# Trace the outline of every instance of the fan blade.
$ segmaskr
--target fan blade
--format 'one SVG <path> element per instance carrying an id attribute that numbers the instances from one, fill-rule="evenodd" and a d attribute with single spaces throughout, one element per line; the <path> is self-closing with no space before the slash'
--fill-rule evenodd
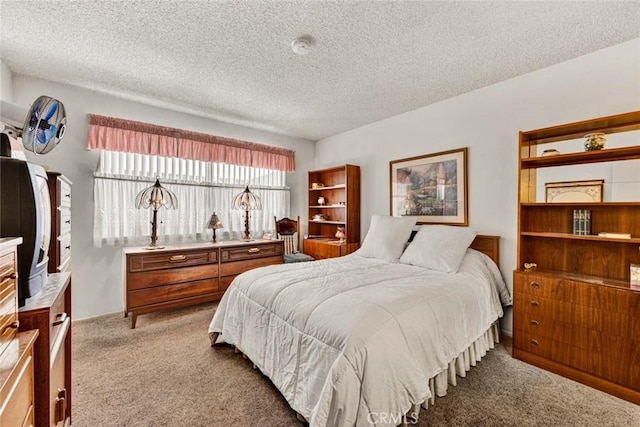
<path id="1" fill-rule="evenodd" d="M 45 116 L 44 120 L 48 122 L 51 118 L 56 113 L 58 108 L 58 103 L 53 101 L 51 109 L 49 111 Z"/>

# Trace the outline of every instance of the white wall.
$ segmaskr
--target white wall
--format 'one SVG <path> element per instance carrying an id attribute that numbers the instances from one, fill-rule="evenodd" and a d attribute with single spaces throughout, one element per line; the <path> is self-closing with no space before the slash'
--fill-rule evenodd
<path id="1" fill-rule="evenodd" d="M 640 39 L 631 41 L 425 107 L 316 142 L 316 168 L 349 162 L 361 166 L 361 222 L 364 236 L 368 228 L 371 214 L 389 214 L 389 161 L 469 146 L 468 161 L 469 223 L 472 228 L 484 234 L 501 235 L 501 270 L 510 287 L 516 258 L 518 132 L 640 109 Z M 511 335 L 511 315 L 509 311 L 503 322 L 503 330 Z"/>
<path id="2" fill-rule="evenodd" d="M 123 310 L 122 295 L 122 267 L 120 247 L 94 248 L 93 243 L 93 173 L 97 166 L 98 152 L 86 150 L 88 123 L 87 114 L 92 113 L 207 133 L 292 149 L 296 151 L 296 172 L 287 175 L 287 181 L 291 189 L 291 214 L 306 216 L 305 202 L 307 171 L 314 166 L 314 144 L 306 140 L 284 136 L 157 108 L 69 86 L 18 75 L 13 75 L 13 103 L 28 106 L 41 94 L 58 98 L 65 106 L 67 114 L 67 133 L 58 147 L 47 155 L 41 156 L 28 155 L 29 159 L 64 174 L 73 182 L 72 227 L 72 277 L 73 312 L 76 319 Z"/>
<path id="3" fill-rule="evenodd" d="M 7 101 L 12 101 L 12 82 L 13 76 L 11 70 L 3 63 L 5 62 L 0 61 L 0 99 Z"/>

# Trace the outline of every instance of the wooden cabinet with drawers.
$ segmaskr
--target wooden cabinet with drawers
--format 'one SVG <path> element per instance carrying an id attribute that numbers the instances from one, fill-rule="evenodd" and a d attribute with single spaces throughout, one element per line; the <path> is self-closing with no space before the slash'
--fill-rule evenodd
<path id="1" fill-rule="evenodd" d="M 355 251 L 359 248 L 359 243 L 355 242 L 353 243 L 343 242 L 333 239 L 304 239 L 304 245 L 306 253 L 313 254 L 313 257 L 317 260 L 339 257 L 346 255 Z"/>
<path id="2" fill-rule="evenodd" d="M 33 348 L 38 336 L 38 330 L 19 332 L 17 285 L 18 269 L 17 246 L 22 243 L 22 238 L 7 238 L 0 238 L 0 426 L 32 426 L 34 422 L 34 359 Z"/>
<path id="3" fill-rule="evenodd" d="M 123 251 L 125 316 L 131 313 L 131 328 L 135 328 L 137 315 L 171 308 L 196 304 L 202 302 L 219 300 L 232 281 L 238 274 L 253 268 L 282 263 L 284 250 L 282 240 L 256 240 L 248 242 L 239 241 L 168 246 L 163 249 L 150 251 L 142 248 L 127 248 Z"/>
<path id="4" fill-rule="evenodd" d="M 640 110 L 632 112 L 519 133 L 518 265 L 514 277 L 514 307 L 513 356 L 522 360 L 599 389 L 640 405 L 640 288 L 631 281 L 631 267 L 640 263 L 640 203 L 637 199 L 637 192 L 623 190 L 638 185 L 635 175 L 622 179 L 625 170 L 638 170 L 640 151 L 637 136 L 640 129 Z M 585 151 L 583 136 L 595 132 L 607 134 L 607 149 Z M 578 178 L 601 184 L 592 189 Z M 589 227 L 583 227 L 585 214 L 588 210 Z M 612 179 L 592 181 L 603 176 L 619 177 Z M 535 263 L 535 269 L 527 271 L 525 265 Z"/>
<path id="5" fill-rule="evenodd" d="M 19 309 L 20 330 L 27 329 L 39 329 L 39 337 L 36 343 L 34 352 L 35 390 L 35 426 L 46 426 L 67 427 L 71 422 L 71 403 L 72 393 L 71 370 L 71 274 L 66 273 L 49 274 L 47 285 L 35 296 L 26 300 L 26 304 Z"/>
<path id="6" fill-rule="evenodd" d="M 47 172 L 49 192 L 51 200 L 51 227 L 52 231 L 49 249 L 49 258 L 48 273 L 56 273 L 71 270 L 71 181 L 61 174 L 57 172 Z"/>
<path id="7" fill-rule="evenodd" d="M 33 348 L 38 336 L 38 330 L 17 333 L 16 337 L 11 340 L 6 350 L 0 357 L 0 426 L 7 426 L 28 427 L 34 425 L 34 355 Z"/>
<path id="8" fill-rule="evenodd" d="M 527 361 L 531 359 L 535 362 L 542 358 L 553 364 L 561 364 L 552 368 L 570 370 L 573 378 L 579 381 L 596 381 L 601 389 L 640 404 L 640 316 L 640 294 L 612 286 L 590 283 L 573 276 L 564 276 L 555 274 L 516 272 L 514 276 L 514 356 Z"/>

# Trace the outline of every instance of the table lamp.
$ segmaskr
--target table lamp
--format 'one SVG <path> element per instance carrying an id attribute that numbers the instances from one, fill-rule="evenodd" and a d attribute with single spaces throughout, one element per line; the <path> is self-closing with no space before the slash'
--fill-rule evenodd
<path id="1" fill-rule="evenodd" d="M 249 210 L 261 210 L 262 208 L 261 201 L 259 197 L 254 194 L 249 190 L 248 186 L 246 186 L 245 190 L 234 197 L 232 201 L 232 209 L 241 209 L 245 211 L 245 227 L 243 240 L 250 241 L 249 224 Z"/>
<path id="2" fill-rule="evenodd" d="M 155 184 L 141 191 L 137 194 L 135 204 L 136 208 L 152 209 L 152 219 L 151 223 L 152 227 L 151 234 L 151 245 L 144 248 L 150 250 L 163 248 L 163 246 L 158 246 L 157 243 L 158 238 L 157 233 L 157 213 L 159 209 L 163 207 L 167 209 L 171 208 L 176 209 L 177 207 L 177 199 L 174 193 L 161 185 L 157 178 Z"/>
<path id="3" fill-rule="evenodd" d="M 214 212 L 209 220 L 207 225 L 207 229 L 211 229 L 213 232 L 213 238 L 212 242 L 216 244 L 216 229 L 220 229 L 223 228 L 223 225 L 218 217 L 215 212 Z"/>

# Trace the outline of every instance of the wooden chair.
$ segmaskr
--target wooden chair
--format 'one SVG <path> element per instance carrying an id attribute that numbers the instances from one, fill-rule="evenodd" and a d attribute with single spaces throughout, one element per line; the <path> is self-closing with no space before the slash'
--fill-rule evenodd
<path id="1" fill-rule="evenodd" d="M 298 215 L 297 220 L 286 218 L 279 220 L 278 221 L 274 215 L 275 228 L 276 234 L 279 239 L 284 240 L 284 263 L 291 263 L 313 261 L 314 258 L 298 251 L 300 247 L 301 243 L 300 235 L 298 226 L 299 226 L 300 217 Z"/>

